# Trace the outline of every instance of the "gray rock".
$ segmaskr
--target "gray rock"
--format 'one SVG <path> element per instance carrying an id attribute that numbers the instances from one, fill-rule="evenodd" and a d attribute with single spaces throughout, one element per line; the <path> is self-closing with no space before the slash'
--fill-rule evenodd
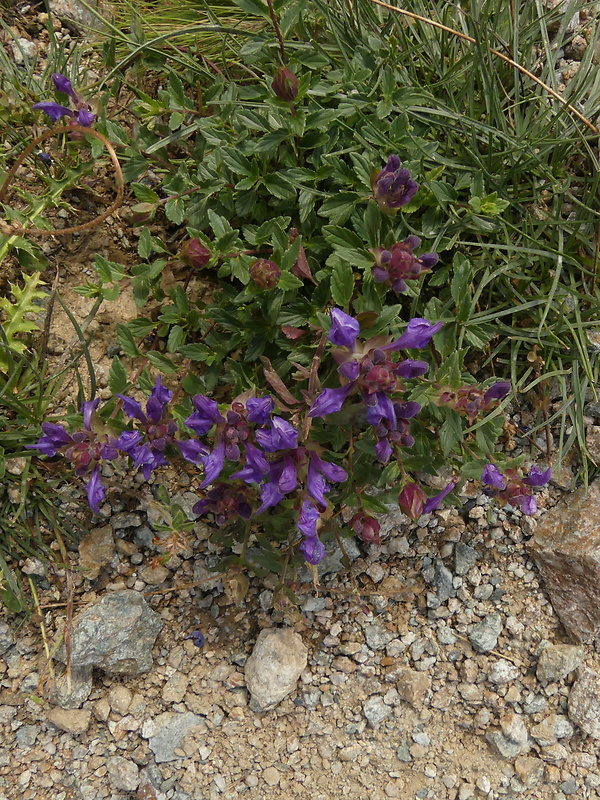
<path id="1" fill-rule="evenodd" d="M 379 623 L 374 623 L 365 627 L 365 637 L 368 647 L 373 650 L 377 650 L 382 649 L 393 640 L 396 636 L 391 632 L 382 627 Z"/>
<path id="2" fill-rule="evenodd" d="M 135 528 L 139 528 L 142 524 L 142 520 L 140 514 L 132 513 L 123 512 L 112 515 L 110 519 L 110 525 L 115 530 L 120 530 L 132 527 Z"/>
<path id="3" fill-rule="evenodd" d="M 207 730 L 206 722 L 201 716 L 188 712 L 180 714 L 175 712 L 164 712 L 153 720 L 154 732 L 147 743 L 154 754 L 157 764 L 176 760 L 181 757 L 175 753 L 175 749 L 180 749 L 187 735 L 196 727 L 200 727 L 203 731 Z"/>
<path id="4" fill-rule="evenodd" d="M 106 764 L 111 785 L 116 789 L 131 792 L 136 791 L 140 780 L 138 767 L 133 761 L 121 756 L 108 757 Z"/>
<path id="5" fill-rule="evenodd" d="M 29 748 L 33 747 L 37 737 L 41 731 L 41 726 L 37 725 L 24 725 L 16 731 L 16 740 L 20 747 Z"/>
<path id="6" fill-rule="evenodd" d="M 6 623 L 0 621 L 0 655 L 4 654 L 14 643 L 14 637 L 10 628 Z"/>
<path id="7" fill-rule="evenodd" d="M 501 730 L 486 733 L 486 738 L 492 749 L 505 758 L 514 758 L 529 751 L 530 747 L 528 733 L 522 718 L 514 712 L 508 712 L 501 718 L 500 722 Z"/>
<path id="8" fill-rule="evenodd" d="M 543 683 L 560 680 L 576 669 L 581 663 L 585 655 L 584 647 L 562 644 L 551 645 L 543 650 L 538 661 L 536 672 L 538 680 Z"/>
<path id="9" fill-rule="evenodd" d="M 33 693 L 37 692 L 40 678 L 40 674 L 36 672 L 32 672 L 25 676 L 21 682 L 19 689 L 22 693 Z"/>
<path id="10" fill-rule="evenodd" d="M 144 550 L 156 550 L 157 548 L 153 541 L 155 535 L 151 529 L 146 525 L 143 525 L 134 529 L 133 536 L 133 540 L 136 546 Z"/>
<path id="11" fill-rule="evenodd" d="M 584 666 L 580 671 L 578 679 L 573 686 L 570 693 L 568 703 L 568 713 L 569 719 L 586 733 L 596 739 L 600 739 L 600 674 Z"/>
<path id="12" fill-rule="evenodd" d="M 177 493 L 172 497 L 172 501 L 180 506 L 184 512 L 189 522 L 197 519 L 199 515 L 194 513 L 191 509 L 203 498 L 190 491 Z"/>
<path id="13" fill-rule="evenodd" d="M 101 600 L 79 614 L 73 625 L 71 633 L 71 665 L 73 669 L 87 670 L 96 667 L 115 674 L 137 674 L 148 671 L 152 665 L 152 647 L 162 627 L 160 617 L 150 609 L 142 595 L 134 591 L 125 590 L 105 595 Z M 57 658 L 64 663 L 66 659 L 64 645 L 57 654 Z"/>
<path id="14" fill-rule="evenodd" d="M 52 702 L 64 709 L 71 709 L 80 708 L 90 695 L 93 687 L 93 680 L 92 667 L 87 666 L 82 668 L 72 668 L 69 675 L 65 672 L 59 676 L 52 689 L 50 698 Z"/>
<path id="15" fill-rule="evenodd" d="M 600 583 L 597 578 L 600 571 L 600 528 L 597 522 L 600 499 L 600 481 L 596 480 L 589 486 L 587 494 L 584 487 L 567 496 L 543 516 L 536 534 L 529 542 L 528 549 L 539 570 L 553 606 L 567 632 L 577 642 L 583 643 L 591 640 L 600 634 Z"/>
<path id="16" fill-rule="evenodd" d="M 376 728 L 381 724 L 381 722 L 391 715 L 392 711 L 391 707 L 385 704 L 382 697 L 379 695 L 374 695 L 363 703 L 363 711 L 368 723 L 369 727 Z"/>
<path id="17" fill-rule="evenodd" d="M 261 630 L 252 652 L 245 665 L 245 674 L 246 684 L 251 696 L 251 710 L 264 711 L 275 707 L 278 703 L 295 689 L 299 676 L 306 667 L 308 652 L 300 636 L 292 630 L 271 628 Z"/>
<path id="18" fill-rule="evenodd" d="M 442 645 L 453 645 L 456 641 L 456 637 L 451 628 L 446 626 L 441 628 L 437 632 L 437 638 L 438 642 Z"/>
<path id="19" fill-rule="evenodd" d="M 512 663 L 504 659 L 498 659 L 492 666 L 488 675 L 488 679 L 492 683 L 499 685 L 505 684 L 515 680 L 519 677 L 519 669 Z"/>
<path id="20" fill-rule="evenodd" d="M 547 702 L 546 698 L 541 695 L 536 695 L 530 700 L 525 703 L 523 709 L 526 714 L 534 714 L 542 712 L 547 708 Z"/>
<path id="21" fill-rule="evenodd" d="M 459 541 L 455 546 L 454 553 L 455 574 L 459 576 L 463 576 L 475 565 L 479 558 L 477 551 L 473 548 Z"/>
<path id="22" fill-rule="evenodd" d="M 432 584 L 435 588 L 437 598 L 440 603 L 444 603 L 450 598 L 456 596 L 456 591 L 453 585 L 453 574 L 444 566 L 443 561 L 439 560 L 435 562 Z"/>
<path id="23" fill-rule="evenodd" d="M 484 618 L 481 622 L 472 626 L 468 633 L 469 640 L 473 646 L 478 652 L 485 653 L 489 652 L 495 648 L 500 634 L 502 631 L 502 622 L 499 614 L 490 614 Z"/>
<path id="24" fill-rule="evenodd" d="M 85 570 L 84 574 L 88 579 L 93 580 L 97 578 L 100 570 L 110 562 L 114 553 L 115 544 L 111 526 L 107 525 L 100 528 L 93 529 L 79 544 L 79 565 Z"/>
<path id="25" fill-rule="evenodd" d="M 12 48 L 15 64 L 22 65 L 28 61 L 33 61 L 37 55 L 38 49 L 35 43 L 25 38 L 18 38 L 17 40 L 12 42 Z"/>
<path id="26" fill-rule="evenodd" d="M 400 744 L 396 751 L 397 758 L 401 761 L 407 763 L 412 761 L 412 756 L 410 753 L 408 745 L 406 739 L 402 739 Z"/>
<path id="27" fill-rule="evenodd" d="M 52 13 L 64 22 L 78 31 L 100 31 L 104 29 L 104 23 L 99 19 L 95 15 L 76 0 L 49 0 L 49 6 Z M 94 3 L 99 11 L 101 7 L 99 3 Z"/>

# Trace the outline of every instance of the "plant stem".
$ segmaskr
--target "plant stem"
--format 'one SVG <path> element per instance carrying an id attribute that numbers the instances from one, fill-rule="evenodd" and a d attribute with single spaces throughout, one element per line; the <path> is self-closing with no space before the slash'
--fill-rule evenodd
<path id="1" fill-rule="evenodd" d="M 273 6 L 272 0 L 267 0 L 270 15 L 279 43 L 283 65 L 287 63 L 283 37 L 275 13 Z"/>

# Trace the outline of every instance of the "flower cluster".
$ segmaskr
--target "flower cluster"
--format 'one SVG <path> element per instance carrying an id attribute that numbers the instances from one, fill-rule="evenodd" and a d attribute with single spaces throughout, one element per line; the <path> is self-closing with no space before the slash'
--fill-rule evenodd
<path id="1" fill-rule="evenodd" d="M 360 330 L 359 322 L 339 309 L 332 309 L 331 314 L 331 328 L 328 335 L 329 342 L 340 347 L 332 352 L 333 357 L 339 365 L 338 370 L 342 387 L 326 389 L 316 398 L 309 411 L 310 417 L 321 417 L 340 411 L 347 398 L 355 393 L 360 393 L 366 410 L 367 422 L 372 425 L 377 439 L 375 453 L 380 463 L 386 463 L 397 446 L 411 447 L 415 442 L 409 431 L 410 421 L 422 408 L 417 402 L 404 402 L 402 395 L 405 389 L 403 380 L 425 375 L 429 368 L 427 362 L 408 359 L 393 362 L 391 354 L 401 349 L 421 349 L 429 343 L 434 334 L 440 330 L 442 323 L 433 324 L 424 319 L 416 318 L 410 320 L 406 332 L 393 342 L 389 337 L 378 337 L 361 344 L 357 341 Z"/>
<path id="2" fill-rule="evenodd" d="M 41 454 L 53 457 L 59 452 L 72 464 L 75 474 L 80 477 L 90 475 L 86 490 L 90 507 L 98 514 L 100 503 L 104 500 L 105 490 L 100 479 L 100 461 L 111 461 L 117 458 L 119 448 L 113 433 L 98 416 L 96 409 L 100 401 L 96 399 L 82 403 L 81 412 L 83 416 L 84 429 L 75 431 L 71 436 L 61 425 L 50 423 L 42 423 L 43 436 L 33 445 L 25 445 L 30 449 L 37 449 Z"/>
<path id="3" fill-rule="evenodd" d="M 276 287 L 279 282 L 281 275 L 281 270 L 277 264 L 270 260 L 266 259 L 258 259 L 249 267 L 249 274 L 253 283 L 260 288 L 265 289 L 272 289 Z"/>
<path id="4" fill-rule="evenodd" d="M 458 389 L 452 389 L 448 387 L 441 387 L 432 401 L 438 405 L 444 405 L 467 417 L 471 425 L 479 413 L 489 413 L 498 401 L 504 399 L 510 391 L 512 385 L 507 381 L 498 381 L 486 390 L 478 386 L 465 386 Z"/>
<path id="5" fill-rule="evenodd" d="M 489 463 L 483 469 L 481 481 L 487 488 L 484 492 L 499 501 L 521 509 L 524 514 L 531 515 L 537 511 L 537 503 L 532 493 L 532 487 L 540 487 L 548 483 L 551 477 L 551 468 L 542 472 L 534 465 L 526 478 L 522 478 L 515 468 L 506 469 L 503 474 L 494 463 Z"/>
<path id="6" fill-rule="evenodd" d="M 69 79 L 59 73 L 53 73 L 52 78 L 53 82 L 57 91 L 68 96 L 72 107 L 64 106 L 52 101 L 45 101 L 37 103 L 31 107 L 35 110 L 40 110 L 47 114 L 53 121 L 57 121 L 64 116 L 72 119 L 74 123 L 85 127 L 89 127 L 93 124 L 95 117 L 89 104 L 75 92 Z"/>
<path id="7" fill-rule="evenodd" d="M 437 263 L 439 259 L 437 253 L 424 253 L 416 257 L 413 250 L 421 244 L 420 239 L 415 236 L 410 236 L 403 241 L 395 244 L 389 248 L 379 247 L 372 251 L 375 257 L 375 264 L 373 268 L 374 279 L 378 283 L 383 283 L 392 288 L 397 294 L 407 291 L 406 281 L 418 279 L 421 275 L 431 270 Z"/>
<path id="8" fill-rule="evenodd" d="M 408 204 L 418 190 L 418 185 L 410 176 L 408 169 L 402 167 L 400 157 L 392 154 L 388 159 L 386 166 L 380 172 L 375 174 L 371 181 L 374 197 L 380 208 L 389 213 L 394 213 L 400 208 Z"/>

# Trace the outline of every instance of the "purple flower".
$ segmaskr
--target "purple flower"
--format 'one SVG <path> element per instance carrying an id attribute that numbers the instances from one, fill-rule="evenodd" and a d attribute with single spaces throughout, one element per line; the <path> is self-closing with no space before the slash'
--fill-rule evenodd
<path id="1" fill-rule="evenodd" d="M 360 332 L 360 325 L 358 321 L 339 309 L 333 308 L 330 314 L 332 324 L 328 336 L 329 341 L 336 346 L 342 346 L 352 350 L 354 348 L 356 340 Z"/>
<path id="2" fill-rule="evenodd" d="M 537 502 L 533 496 L 526 496 L 521 503 L 521 508 L 522 512 L 526 515 L 532 515 L 536 513 L 537 509 Z"/>
<path id="3" fill-rule="evenodd" d="M 248 422 L 257 423 L 255 424 L 263 425 L 267 424 L 274 407 L 273 399 L 269 396 L 257 398 L 249 398 L 246 402 L 246 408 L 248 412 L 247 417 Z"/>
<path id="4" fill-rule="evenodd" d="M 197 395 L 193 397 L 192 402 L 196 410 L 185 420 L 185 424 L 193 430 L 196 434 L 201 436 L 207 433 L 213 425 L 224 421 L 224 417 L 219 412 L 217 403 L 213 400 L 203 395 Z"/>
<path id="5" fill-rule="evenodd" d="M 269 472 L 269 465 L 262 451 L 250 444 L 246 444 L 245 449 L 246 462 L 243 468 L 230 477 L 243 480 L 246 484 L 255 483 L 260 484 L 263 479 Z"/>
<path id="6" fill-rule="evenodd" d="M 424 504 L 422 513 L 425 514 L 437 510 L 440 506 L 441 502 L 455 487 L 456 483 L 451 481 L 440 493 L 428 499 Z"/>
<path id="7" fill-rule="evenodd" d="M 394 211 L 410 202 L 418 190 L 418 184 L 411 178 L 408 170 L 401 168 L 401 160 L 396 154 L 389 157 L 385 168 L 380 171 L 372 180 L 373 195 L 381 209 L 385 211 Z"/>
<path id="8" fill-rule="evenodd" d="M 285 495 L 281 493 L 277 484 L 276 483 L 268 482 L 261 487 L 261 506 L 257 509 L 256 514 L 258 515 L 268 508 L 276 506 L 280 501 L 284 499 Z"/>
<path id="9" fill-rule="evenodd" d="M 319 563 L 323 560 L 325 553 L 325 548 L 318 538 L 317 529 L 317 524 L 320 518 L 319 512 L 312 501 L 306 500 L 303 503 L 300 516 L 297 523 L 298 528 L 305 538 L 300 547 L 308 563 L 315 565 Z"/>
<path id="10" fill-rule="evenodd" d="M 510 391 L 511 385 L 509 381 L 499 381 L 494 384 L 488 389 L 486 391 L 484 395 L 483 400 L 486 405 L 490 402 L 503 399 Z"/>
<path id="11" fill-rule="evenodd" d="M 292 425 L 276 415 L 271 421 L 268 430 L 261 429 L 257 430 L 255 435 L 257 443 L 267 452 L 272 453 L 279 450 L 296 448 L 299 433 Z"/>
<path id="12" fill-rule="evenodd" d="M 380 463 L 386 464 L 391 456 L 393 451 L 391 446 L 387 438 L 378 441 L 375 446 L 375 452 L 377 459 Z"/>
<path id="13" fill-rule="evenodd" d="M 200 466 L 204 466 L 208 455 L 210 454 L 209 448 L 204 444 L 194 439 L 188 440 L 177 440 L 173 443 L 177 446 L 185 460 Z"/>
<path id="14" fill-rule="evenodd" d="M 523 479 L 523 483 L 529 486 L 533 486 L 538 487 L 547 484 L 551 477 L 552 472 L 550 467 L 542 473 L 536 466 L 532 466 L 530 471 L 528 477 Z"/>
<path id="15" fill-rule="evenodd" d="M 225 440 L 221 439 L 211 453 L 207 456 L 204 464 L 205 478 L 200 487 L 201 490 L 215 481 L 223 469 L 225 456 Z"/>
<path id="16" fill-rule="evenodd" d="M 38 449 L 42 455 L 46 455 L 52 457 L 64 446 L 72 442 L 72 437 L 59 425 L 51 423 L 42 423 L 41 427 L 44 434 L 36 444 L 25 445 L 26 449 Z"/>
<path id="17" fill-rule="evenodd" d="M 62 117 L 66 116 L 72 118 L 75 116 L 74 112 L 69 108 L 51 101 L 44 101 L 35 104 L 31 107 L 35 110 L 40 110 L 47 114 L 53 121 L 57 121 Z"/>
<path id="18" fill-rule="evenodd" d="M 316 417 L 323 416 L 340 411 L 347 397 L 355 387 L 355 380 L 340 388 L 334 389 L 326 389 L 316 398 L 309 411 L 309 417 Z"/>
<path id="19" fill-rule="evenodd" d="M 506 487 L 506 480 L 502 474 L 494 464 L 487 464 L 482 471 L 481 482 L 494 488 L 502 490 Z"/>
<path id="20" fill-rule="evenodd" d="M 415 236 L 411 236 L 402 242 L 398 242 L 388 249 L 381 247 L 374 249 L 375 263 L 373 270 L 375 282 L 384 283 L 398 293 L 405 292 L 407 288 L 406 281 L 418 279 L 422 275 L 438 263 L 438 255 L 434 253 L 426 253 L 416 257 L 412 250 L 420 245 L 420 239 Z"/>
<path id="21" fill-rule="evenodd" d="M 414 318 L 409 321 L 406 332 L 391 344 L 384 347 L 385 350 L 392 351 L 403 349 L 421 349 L 428 345 L 433 335 L 441 329 L 442 323 L 440 322 L 433 324 L 422 318 Z"/>
<path id="22" fill-rule="evenodd" d="M 188 634 L 183 638 L 186 640 L 191 640 L 196 647 L 201 648 L 205 645 L 205 637 L 199 630 L 195 630 Z"/>
<path id="23" fill-rule="evenodd" d="M 91 475 L 89 481 L 86 486 L 86 492 L 90 508 L 97 513 L 100 513 L 100 504 L 103 500 L 105 495 L 105 489 L 100 480 L 99 466 L 96 466 Z"/>
<path id="24" fill-rule="evenodd" d="M 59 73 L 54 73 L 51 77 L 57 90 L 67 95 L 77 103 L 79 100 L 79 96 L 74 92 L 70 79 Z"/>
<path id="25" fill-rule="evenodd" d="M 346 470 L 335 464 L 323 460 L 315 452 L 310 452 L 306 487 L 309 494 L 323 507 L 327 507 L 327 500 L 324 494 L 329 491 L 329 486 L 327 480 L 337 483 L 341 483 L 347 480 L 348 476 Z"/>
<path id="26" fill-rule="evenodd" d="M 399 362 L 394 371 L 397 376 L 403 378 L 408 379 L 420 376 L 426 374 L 430 368 L 427 362 L 409 359 Z"/>

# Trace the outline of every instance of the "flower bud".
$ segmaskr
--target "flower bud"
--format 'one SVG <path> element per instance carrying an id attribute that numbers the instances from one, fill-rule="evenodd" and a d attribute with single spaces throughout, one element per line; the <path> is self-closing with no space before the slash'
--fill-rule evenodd
<path id="1" fill-rule="evenodd" d="M 272 289 L 276 287 L 279 282 L 281 274 L 281 269 L 272 261 L 265 259 L 259 259 L 252 264 L 249 270 L 251 280 L 260 288 L 265 289 Z"/>
<path id="2" fill-rule="evenodd" d="M 182 261 L 188 266 L 193 269 L 200 269 L 204 267 L 209 263 L 211 256 L 210 251 L 203 245 L 199 239 L 195 238 L 186 241 L 181 249 L 179 256 Z"/>
<path id="3" fill-rule="evenodd" d="M 279 67 L 276 72 L 271 87 L 276 95 L 283 100 L 290 102 L 294 100 L 298 94 L 298 80 L 294 73 L 287 67 Z"/>

